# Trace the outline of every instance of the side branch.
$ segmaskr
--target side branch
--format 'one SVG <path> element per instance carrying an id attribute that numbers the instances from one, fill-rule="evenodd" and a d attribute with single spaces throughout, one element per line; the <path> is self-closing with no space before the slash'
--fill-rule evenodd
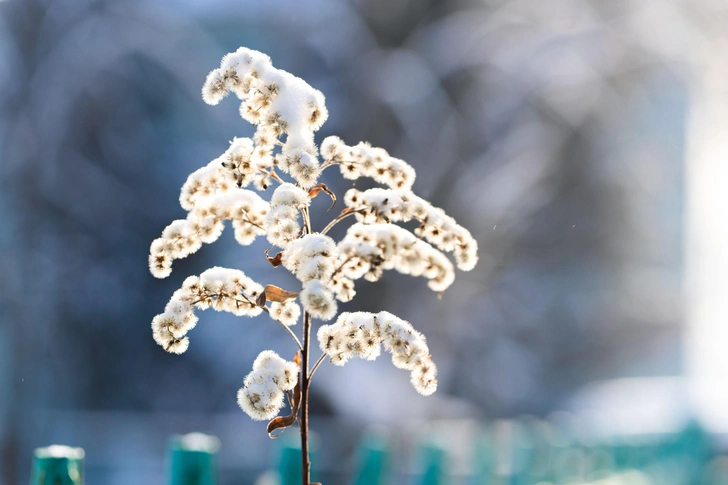
<path id="1" fill-rule="evenodd" d="M 288 326 L 277 320 L 274 320 L 279 323 L 280 323 L 294 340 L 301 351 L 303 350 L 303 345 L 295 334 Z"/>
<path id="2" fill-rule="evenodd" d="M 344 219 L 352 215 L 365 211 L 367 209 L 359 209 L 355 210 L 349 209 L 345 209 L 322 230 L 320 234 L 325 234 L 339 222 Z"/>
<path id="3" fill-rule="evenodd" d="M 285 329 L 294 340 L 298 346 L 299 350 L 303 350 L 303 345 L 293 331 L 286 325 L 278 320 L 273 319 L 278 323 Z M 258 305 L 254 303 L 246 296 L 242 295 L 248 303 L 255 306 L 260 308 L 270 315 L 270 309 L 265 305 Z"/>
<path id="4" fill-rule="evenodd" d="M 324 358 L 329 354 L 325 353 L 320 356 L 320 357 L 314 365 L 311 370 L 309 374 L 308 378 L 309 382 L 312 378 L 315 372 L 320 365 L 324 360 Z"/>

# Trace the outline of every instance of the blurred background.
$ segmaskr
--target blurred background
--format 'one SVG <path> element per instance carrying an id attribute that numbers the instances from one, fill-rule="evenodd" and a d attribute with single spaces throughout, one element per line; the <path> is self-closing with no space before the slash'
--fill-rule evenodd
<path id="1" fill-rule="evenodd" d="M 392 311 L 425 333 L 440 371 L 438 393 L 425 399 L 411 389 L 408 373 L 396 370 L 387 359 L 320 368 L 312 393 L 313 427 L 320 441 L 315 464 L 327 485 L 348 482 L 358 441 L 374 426 L 397 438 L 401 478 L 410 476 L 419 442 L 441 440 L 454 457 L 448 483 L 463 483 L 476 472 L 456 460 L 471 454 L 481 426 L 502 431 L 520 423 L 543 423 L 569 430 L 580 443 L 672 435 L 686 429 L 699 430 L 719 454 L 728 424 L 728 131 L 728 4 L 721 0 L 647 2 L 640 0 L 429 0 L 203 1 L 3 0 L 0 7 L 0 485 L 28 483 L 32 449 L 57 442 L 85 448 L 88 484 L 163 484 L 165 440 L 169 434 L 201 430 L 220 437 L 220 484 L 251 484 L 277 461 L 278 447 L 266 435 L 264 423 L 253 422 L 236 407 L 235 395 L 258 352 L 268 347 L 289 356 L 295 351 L 285 332 L 262 316 L 254 320 L 203 312 L 184 356 L 168 355 L 152 341 L 150 323 L 185 277 L 215 265 L 238 267 L 261 283 L 290 284 L 292 277 L 272 269 L 264 258 L 265 240 L 241 249 L 227 230 L 219 242 L 176 264 L 170 278 L 156 281 L 146 268 L 149 245 L 170 221 L 184 216 L 177 195 L 188 174 L 223 153 L 232 137 L 253 134 L 230 98 L 213 109 L 200 99 L 202 82 L 224 54 L 244 45 L 271 55 L 274 65 L 301 77 L 326 95 L 330 116 L 317 139 L 336 133 L 351 145 L 365 139 L 416 167 L 415 190 L 469 228 L 480 244 L 480 262 L 474 271 L 459 275 L 440 301 L 423 281 L 388 272 L 380 283 L 358 283 L 358 296 L 342 310 Z M 333 170 L 323 180 L 341 196 L 349 185 Z M 678 483 L 702 483 L 705 471 L 695 470 Z M 643 474 L 641 483 L 669 483 Z"/>

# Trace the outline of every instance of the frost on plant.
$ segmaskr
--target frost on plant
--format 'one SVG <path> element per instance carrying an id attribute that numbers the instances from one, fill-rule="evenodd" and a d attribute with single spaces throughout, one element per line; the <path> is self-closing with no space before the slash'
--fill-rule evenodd
<path id="1" fill-rule="evenodd" d="M 300 287 L 287 290 L 253 281 L 240 270 L 215 267 L 186 279 L 161 313 L 152 320 L 154 340 L 170 353 L 185 353 L 189 344 L 188 332 L 198 323 L 194 310 L 211 308 L 243 316 L 256 316 L 265 311 L 285 328 L 301 350 L 291 362 L 268 350 L 260 353 L 237 396 L 240 407 L 254 419 L 270 419 L 278 416 L 287 395 L 294 414 L 306 414 L 306 393 L 311 376 L 326 355 L 334 365 L 344 365 L 350 358 L 376 359 L 384 345 L 396 367 L 410 371 L 413 387 L 424 396 L 433 393 L 437 387 L 436 372 L 424 337 L 412 325 L 388 313 L 340 313 L 334 323 L 317 329 L 322 358 L 309 370 L 311 318 L 330 322 L 338 315 L 338 302 L 347 302 L 356 295 L 355 282 L 361 278 L 376 282 L 386 269 L 426 278 L 431 289 L 442 293 L 454 282 L 454 266 L 446 253 L 452 253 L 457 268 L 471 271 L 477 262 L 477 244 L 469 232 L 447 214 L 412 192 L 416 172 L 408 163 L 364 142 L 350 146 L 337 137 L 327 137 L 318 148 L 313 138 L 328 116 L 323 94 L 292 74 L 274 68 L 268 56 L 244 47 L 224 57 L 220 67 L 209 73 L 201 94 L 206 103 L 216 105 L 231 92 L 241 100 L 240 116 L 257 127 L 253 138 L 235 138 L 224 153 L 190 175 L 181 190 L 180 202 L 188 217 L 172 222 L 152 244 L 148 263 L 153 276 L 163 278 L 171 274 L 173 261 L 196 252 L 204 244 L 218 239 L 229 219 L 238 241 L 243 247 L 264 236 L 273 247 L 265 255 L 274 267 L 281 266 L 296 276 Z M 317 180 L 324 169 L 337 165 L 344 179 L 370 178 L 384 187 L 360 191 L 352 188 L 343 197 L 346 207 L 319 232 L 311 231 L 310 200 L 323 192 L 336 202 L 335 194 Z M 351 217 L 356 218 L 341 241 L 335 241 L 326 234 L 336 224 Z M 420 223 L 414 233 L 394 223 L 413 221 Z M 300 339 L 292 330 L 301 318 L 304 322 Z"/>

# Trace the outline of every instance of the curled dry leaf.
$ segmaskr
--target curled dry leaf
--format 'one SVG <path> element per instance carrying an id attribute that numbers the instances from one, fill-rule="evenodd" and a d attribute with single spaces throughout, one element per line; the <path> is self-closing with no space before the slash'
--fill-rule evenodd
<path id="1" fill-rule="evenodd" d="M 299 293 L 284 290 L 281 288 L 274 285 L 266 285 L 263 293 L 268 301 L 280 303 L 284 303 L 289 300 L 294 299 L 298 297 Z"/>
<path id="2" fill-rule="evenodd" d="M 270 421 L 267 427 L 267 431 L 271 439 L 275 439 L 282 434 L 282 431 L 291 426 L 296 422 L 300 403 L 300 384 L 297 384 L 294 389 L 291 400 L 291 415 L 280 417 L 282 416 L 277 417 Z M 281 430 L 281 432 L 276 434 L 272 433 L 277 430 Z"/>
<path id="3" fill-rule="evenodd" d="M 300 404 L 301 396 L 300 381 L 295 387 L 292 394 L 288 393 L 291 409 L 290 415 L 282 417 L 277 417 L 270 421 L 267 428 L 267 431 L 271 439 L 277 438 L 288 427 L 292 426 L 296 421 Z M 300 352 L 299 350 L 294 357 L 294 362 L 300 367 L 301 363 Z M 272 433 L 277 430 L 281 430 L 281 432 L 276 434 Z"/>
<path id="4" fill-rule="evenodd" d="M 269 254 L 268 254 L 271 248 L 267 249 L 266 248 L 265 254 L 266 258 L 270 264 L 274 267 L 279 267 L 282 263 L 282 258 L 283 252 L 279 252 L 275 257 L 270 257 Z"/>
<path id="5" fill-rule="evenodd" d="M 312 198 L 314 198 L 322 191 L 329 195 L 332 200 L 332 203 L 328 210 L 334 207 L 335 203 L 336 203 L 337 199 L 335 195 L 324 183 L 320 183 L 310 189 L 309 190 L 308 195 Z"/>

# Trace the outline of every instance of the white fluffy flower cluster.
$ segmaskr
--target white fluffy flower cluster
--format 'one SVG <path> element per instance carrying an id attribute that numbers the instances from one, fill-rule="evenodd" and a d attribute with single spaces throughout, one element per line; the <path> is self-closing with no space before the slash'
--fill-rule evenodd
<path id="1" fill-rule="evenodd" d="M 330 280 L 335 270 L 338 254 L 336 243 L 329 236 L 315 233 L 306 235 L 292 242 L 283 253 L 282 262 L 283 266 L 294 274 L 303 285 L 299 298 L 304 307 L 313 317 L 328 321 L 335 316 L 337 311 L 337 304 L 330 287 Z"/>
<path id="2" fill-rule="evenodd" d="M 321 326 L 317 335 L 321 350 L 329 356 L 332 363 L 342 367 L 350 358 L 357 357 L 367 360 L 375 360 L 381 353 L 381 345 L 392 354 L 392 362 L 396 367 L 411 371 L 411 383 L 420 394 L 429 395 L 436 391 L 437 383 L 437 369 L 431 358 L 425 337 L 414 329 L 411 324 L 390 313 L 383 311 L 376 314 L 366 312 L 342 313 L 334 324 Z"/>
<path id="3" fill-rule="evenodd" d="M 252 191 L 235 188 L 234 184 L 220 168 L 211 166 L 216 162 L 214 162 L 191 174 L 183 187 L 180 199 L 182 207 L 189 211 L 186 219 L 175 220 L 164 229 L 161 237 L 154 240 L 150 248 L 149 265 L 151 273 L 158 278 L 165 278 L 171 274 L 173 260 L 183 258 L 199 250 L 203 243 L 209 244 L 217 240 L 223 232 L 225 220 L 231 220 L 236 240 L 242 245 L 250 245 L 257 236 L 265 234 L 263 223 L 270 209 L 269 204 Z"/>
<path id="4" fill-rule="evenodd" d="M 299 238 L 302 232 L 302 227 L 299 221 L 299 212 L 309 206 L 310 202 L 310 197 L 306 191 L 290 183 L 282 183 L 274 192 L 271 199 L 271 209 L 265 218 L 264 225 L 269 242 L 284 249 L 288 247 L 290 243 Z"/>
<path id="5" fill-rule="evenodd" d="M 294 389 L 298 381 L 299 366 L 295 363 L 287 361 L 271 350 L 267 350 L 260 353 L 253 364 L 253 370 L 244 378 L 244 387 L 239 389 L 237 397 L 238 403 L 242 410 L 254 420 L 266 420 L 274 418 L 279 413 L 284 401 L 284 392 Z"/>
<path id="6" fill-rule="evenodd" d="M 345 204 L 352 209 L 359 210 L 356 214 L 357 220 L 364 223 L 376 223 L 405 222 L 415 219 L 422 224 L 415 230 L 415 234 L 422 237 L 441 250 L 448 252 L 454 252 L 458 268 L 464 271 L 469 271 L 474 268 L 478 260 L 477 252 L 478 248 L 477 242 L 472 236 L 468 230 L 461 226 L 441 209 L 433 205 L 406 189 L 396 190 L 377 188 L 361 191 L 351 188 L 345 195 Z"/>
<path id="7" fill-rule="evenodd" d="M 245 187 L 253 183 L 257 190 L 266 190 L 271 184 L 271 174 L 270 170 L 274 164 L 274 159 L 271 155 L 273 146 L 269 144 L 270 140 L 262 140 L 257 137 L 257 144 L 249 138 L 239 138 L 235 137 L 226 152 L 218 159 L 221 167 L 227 171 L 227 176 L 235 181 L 237 187 Z"/>
<path id="8" fill-rule="evenodd" d="M 218 311 L 226 311 L 239 316 L 257 316 L 263 310 L 255 304 L 256 297 L 263 291 L 263 287 L 245 275 L 242 271 L 218 267 L 214 267 L 205 271 L 199 276 L 190 276 L 183 283 L 182 287 L 175 292 L 166 306 L 164 313 L 155 316 L 152 321 L 153 339 L 168 352 L 180 354 L 186 351 L 189 345 L 189 339 L 186 335 L 196 324 L 198 319 L 194 312 L 195 308 L 203 310 L 211 307 Z"/>
<path id="9" fill-rule="evenodd" d="M 301 308 L 293 299 L 282 303 L 278 302 L 273 302 L 270 304 L 269 311 L 271 317 L 287 326 L 295 325 L 298 321 L 301 314 Z"/>
<path id="10" fill-rule="evenodd" d="M 354 292 L 352 281 L 363 277 L 370 281 L 376 281 L 381 278 L 383 270 L 394 269 L 400 273 L 415 276 L 424 276 L 429 280 L 428 285 L 434 291 L 444 291 L 451 285 L 455 277 L 453 265 L 447 257 L 441 252 L 403 228 L 392 224 L 372 224 L 356 223 L 349 228 L 346 235 L 338 245 L 340 255 L 338 264 L 342 269 L 334 278 L 332 285 L 337 289 L 344 283 L 352 289 L 336 293 L 341 301 L 348 301 Z"/>
<path id="11" fill-rule="evenodd" d="M 353 180 L 363 177 L 368 177 L 393 189 L 408 189 L 412 187 L 416 176 L 414 168 L 402 160 L 390 156 L 387 151 L 381 148 L 373 147 L 368 143 L 362 142 L 352 147 L 348 146 L 339 138 L 335 136 L 325 138 L 321 146 L 321 154 L 327 164 L 338 164 L 344 178 Z"/>
<path id="12" fill-rule="evenodd" d="M 296 296 L 309 316 L 329 322 L 337 313 L 337 301 L 347 302 L 355 296 L 355 279 L 378 280 L 386 268 L 429 279 L 428 287 L 441 293 L 454 281 L 454 266 L 443 252 L 452 252 L 460 270 L 471 270 L 477 262 L 477 244 L 472 235 L 441 210 L 412 193 L 416 173 L 410 165 L 365 142 L 350 147 L 337 137 L 327 137 L 320 146 L 321 163 L 313 135 L 328 117 L 324 96 L 298 77 L 273 67 L 267 55 L 243 47 L 223 58 L 220 67 L 209 74 L 202 90 L 203 99 L 214 106 L 232 91 L 241 101 L 240 116 L 257 127 L 253 138 L 235 138 L 223 155 L 191 174 L 180 191 L 180 205 L 188 212 L 187 219 L 173 221 L 151 245 L 149 263 L 152 274 L 162 279 L 170 274 L 173 260 L 183 258 L 221 237 L 225 220 L 231 220 L 238 243 L 249 246 L 257 236 L 263 235 L 283 252 L 267 259 L 275 266 L 281 264 L 301 281 L 301 292 L 286 291 L 273 285 L 263 287 L 250 279 L 241 271 L 216 267 L 186 279 L 160 315 L 155 316 L 151 324 L 155 341 L 169 352 L 184 353 L 189 346 L 187 332 L 197 324 L 195 309 L 212 308 L 237 315 L 258 316 L 263 310 L 287 327 L 296 324 L 303 310 L 294 300 Z M 420 394 L 429 395 L 437 389 L 436 371 L 423 336 L 408 323 L 388 313 L 342 313 L 333 325 L 323 325 L 317 335 L 322 349 L 337 366 L 354 357 L 372 360 L 380 354 L 383 343 L 396 366 L 411 371 L 411 381 Z M 237 396 L 240 407 L 254 419 L 270 419 L 277 415 L 283 405 L 284 393 L 297 386 L 299 367 L 268 350 L 259 355 Z M 316 185 L 323 168 L 338 164 L 344 178 L 353 180 L 366 176 L 387 187 L 362 191 L 352 189 L 344 196 L 347 207 L 323 232 L 353 213 L 358 220 L 338 244 L 325 234 L 311 232 L 310 201 L 322 190 L 336 200 L 325 184 Z M 279 184 L 268 203 L 246 187 L 267 190 L 273 181 Z M 414 233 L 391 223 L 418 220 L 421 226 Z M 285 183 L 278 169 L 289 175 L 295 183 Z M 298 338 L 288 329 L 300 347 Z"/>
<path id="13" fill-rule="evenodd" d="M 208 76 L 202 90 L 203 98 L 208 104 L 216 105 L 231 91 L 241 100 L 240 113 L 244 119 L 257 127 L 256 141 L 268 155 L 282 135 L 287 135 L 282 152 L 276 159 L 282 170 L 289 173 L 304 188 L 313 186 L 321 171 L 314 139 L 314 132 L 320 128 L 328 116 L 323 94 L 299 78 L 287 72 L 274 68 L 269 57 L 262 53 L 242 47 L 235 52 L 227 54 L 222 60 L 220 68 L 213 70 Z"/>

